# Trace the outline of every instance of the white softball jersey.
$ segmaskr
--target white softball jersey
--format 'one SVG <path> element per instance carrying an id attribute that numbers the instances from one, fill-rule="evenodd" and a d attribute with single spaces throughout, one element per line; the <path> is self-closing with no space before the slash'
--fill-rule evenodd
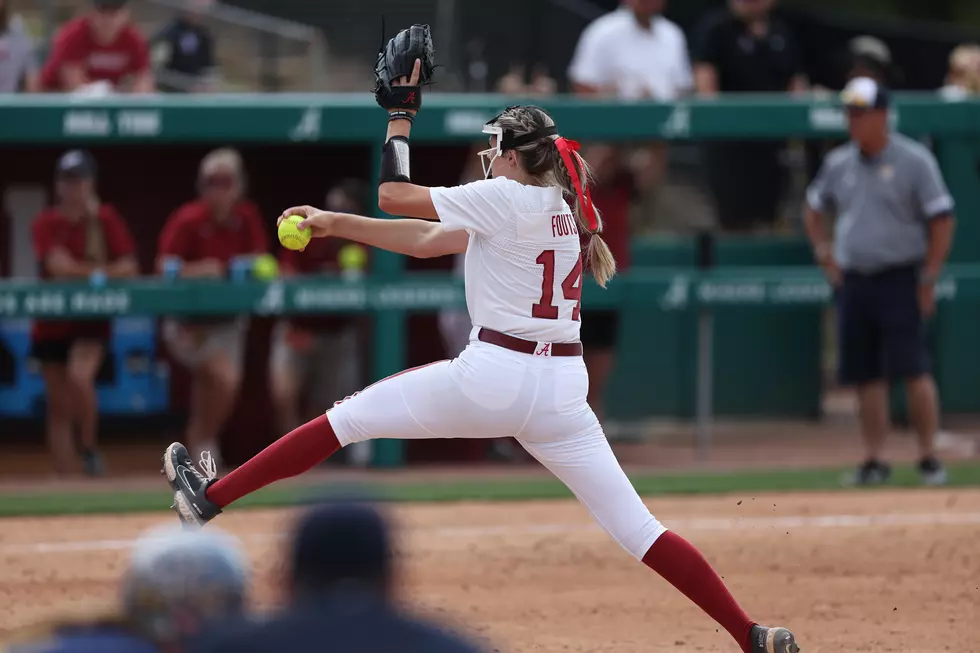
<path id="1" fill-rule="evenodd" d="M 537 343 L 576 342 L 579 335 L 578 309 L 581 284 L 581 246 L 574 219 L 559 189 L 524 186 L 502 177 L 453 188 L 432 189 L 433 202 L 446 230 L 466 229 L 470 235 L 465 263 L 467 305 L 475 327 L 469 343 L 460 356 L 393 375 L 334 405 L 326 414 L 342 446 L 374 439 L 486 438 L 513 437 L 571 490 L 602 528 L 629 553 L 640 559 L 666 529 L 643 503 L 620 466 L 587 399 L 589 377 L 582 356 L 555 357 L 520 353 L 473 338 L 481 326 Z"/>
<path id="2" fill-rule="evenodd" d="M 579 315 L 583 272 L 580 237 L 577 222 L 559 187 L 529 186 L 501 177 L 454 187 L 431 189 L 432 201 L 445 230 L 466 230 L 470 237 L 465 257 L 466 303 L 474 326 L 487 328 L 530 341 L 559 343 L 579 341 Z"/>

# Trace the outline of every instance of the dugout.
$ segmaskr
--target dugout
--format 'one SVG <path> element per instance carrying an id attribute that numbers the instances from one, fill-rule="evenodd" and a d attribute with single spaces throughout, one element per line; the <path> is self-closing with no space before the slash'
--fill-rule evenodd
<path id="1" fill-rule="evenodd" d="M 25 189 L 47 190 L 55 157 L 67 147 L 86 146 L 96 154 L 101 168 L 100 192 L 129 220 L 138 241 L 143 270 L 150 270 L 158 232 L 169 211 L 194 195 L 194 178 L 200 157 L 214 146 L 233 144 L 243 152 L 250 176 L 250 195 L 271 219 L 285 206 L 300 202 L 318 203 L 332 180 L 353 175 L 374 179 L 383 126 L 370 99 L 359 96 L 232 96 L 94 100 L 83 105 L 63 104 L 58 97 L 14 97 L 0 109 L 0 176 L 9 215 L 6 248 L 12 273 L 24 269 L 23 225 Z M 817 419 L 821 384 L 821 304 L 766 306 L 734 301 L 715 306 L 714 408 L 716 416 L 754 415 Z M 716 138 L 840 138 L 844 117 L 831 99 L 807 102 L 779 97 L 751 97 L 669 105 L 621 105 L 556 98 L 546 103 L 564 132 L 576 138 L 621 141 L 664 139 L 691 143 Z M 613 416 L 628 419 L 653 416 L 690 417 L 695 406 L 697 297 L 683 308 L 664 309 L 665 292 L 623 282 L 604 296 L 616 296 L 623 314 L 621 365 L 611 383 L 609 408 Z M 963 263 L 980 260 L 980 226 L 972 218 L 980 208 L 980 173 L 977 166 L 980 102 L 945 103 L 932 96 L 899 96 L 895 111 L 900 131 L 931 138 L 958 206 L 960 225 L 952 260 Z M 413 133 L 413 175 L 421 184 L 456 184 L 462 164 L 485 121 L 514 99 L 491 96 L 443 96 L 431 95 Z M 980 314 L 974 302 L 956 301 L 943 306 L 937 319 L 937 373 L 946 412 L 976 412 L 980 401 L 967 390 L 974 386 L 980 362 L 973 326 Z M 371 317 L 369 380 L 442 357 L 434 315 L 382 310 Z M 264 388 L 268 320 L 257 319 L 249 343 L 246 386 L 228 445 L 232 459 L 250 454 L 272 439 Z M 799 269 L 812 275 L 809 252 L 799 238 L 722 239 L 718 246 L 718 274 L 744 275 L 748 271 Z M 635 242 L 631 278 L 651 274 L 694 275 L 692 240 L 662 239 Z M 371 279 L 398 280 L 422 271 L 449 271 L 449 260 L 413 261 L 378 254 Z M 173 378 L 171 407 L 181 407 L 179 376 Z M 384 443 L 395 452 L 378 463 L 398 463 L 397 443 Z M 584 300 L 599 299 L 600 290 L 588 285 Z"/>

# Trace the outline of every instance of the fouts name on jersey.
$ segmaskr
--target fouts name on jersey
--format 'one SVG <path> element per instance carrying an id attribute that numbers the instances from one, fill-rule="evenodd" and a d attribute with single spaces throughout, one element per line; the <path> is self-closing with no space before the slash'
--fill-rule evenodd
<path id="1" fill-rule="evenodd" d="M 551 220 L 552 232 L 552 237 L 558 237 L 574 235 L 578 236 L 577 220 L 570 214 L 559 214 L 552 216 Z"/>

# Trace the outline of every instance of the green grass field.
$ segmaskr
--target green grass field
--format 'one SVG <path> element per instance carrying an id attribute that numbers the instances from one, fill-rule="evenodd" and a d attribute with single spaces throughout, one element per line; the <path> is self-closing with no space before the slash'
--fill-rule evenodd
<path id="1" fill-rule="evenodd" d="M 270 487 L 244 499 L 235 507 L 269 508 L 296 505 L 344 492 L 356 491 L 376 499 L 399 502 L 500 501 L 570 498 L 572 494 L 554 478 L 519 478 L 503 476 L 499 478 L 445 482 L 402 482 L 355 488 L 339 485 L 326 485 L 318 487 Z M 829 491 L 842 489 L 841 479 L 845 469 L 815 469 L 811 470 L 762 470 L 728 473 L 701 473 L 637 475 L 630 478 L 643 496 L 771 492 Z M 167 509 L 171 502 L 163 480 L 159 491 L 116 491 L 10 493 L 0 494 L 0 517 L 81 514 L 151 512 Z M 980 486 L 980 461 L 950 466 L 950 487 Z M 915 470 L 910 467 L 897 467 L 890 487 L 916 487 L 920 484 Z"/>

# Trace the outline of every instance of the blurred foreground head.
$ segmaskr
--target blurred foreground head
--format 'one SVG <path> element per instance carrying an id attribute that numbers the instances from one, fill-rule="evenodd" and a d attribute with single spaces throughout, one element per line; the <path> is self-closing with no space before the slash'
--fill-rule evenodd
<path id="1" fill-rule="evenodd" d="M 336 501 L 315 507 L 301 517 L 292 544 L 289 581 L 294 602 L 302 602 L 342 592 L 346 595 L 360 593 L 387 599 L 391 596 L 393 584 L 392 553 L 389 528 L 379 511 L 370 505 L 354 501 Z"/>
<path id="2" fill-rule="evenodd" d="M 138 541 L 132 555 L 131 565 L 123 583 L 123 616 L 145 637 L 167 648 L 199 633 L 208 624 L 243 615 L 248 582 L 247 562 L 237 540 L 214 529 L 192 531 L 168 528 L 152 531 Z"/>

